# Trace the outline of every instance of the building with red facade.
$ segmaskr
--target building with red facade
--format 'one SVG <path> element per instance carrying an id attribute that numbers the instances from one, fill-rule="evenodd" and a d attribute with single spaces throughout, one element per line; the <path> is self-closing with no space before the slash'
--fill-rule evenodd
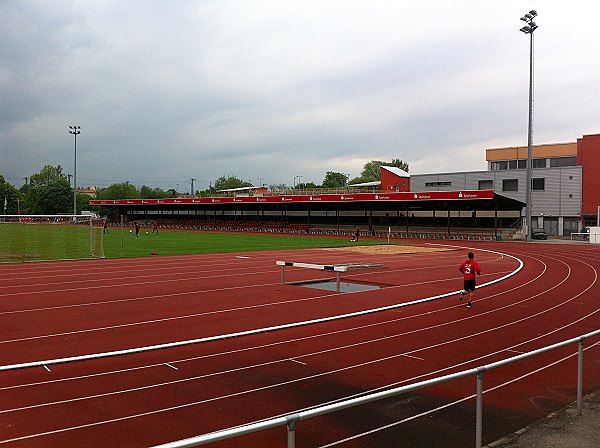
<path id="1" fill-rule="evenodd" d="M 600 204 L 600 133 L 593 135 L 587 135 L 577 140 L 577 164 L 582 167 L 582 214 L 586 220 L 590 221 L 597 215 Z"/>
<path id="2" fill-rule="evenodd" d="M 410 177 L 408 173 L 396 167 L 382 166 L 380 170 L 381 186 L 381 191 L 386 192 L 396 191 L 397 192 L 405 192 L 410 191 Z"/>

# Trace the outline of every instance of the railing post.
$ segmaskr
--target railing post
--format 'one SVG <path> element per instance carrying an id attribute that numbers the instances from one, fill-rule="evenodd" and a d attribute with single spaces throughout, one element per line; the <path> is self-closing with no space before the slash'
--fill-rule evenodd
<path id="1" fill-rule="evenodd" d="M 583 354 L 584 352 L 583 347 L 584 339 L 582 338 L 578 344 L 578 372 L 577 395 L 577 415 L 580 416 L 582 415 L 582 410 L 583 388 Z"/>
<path id="2" fill-rule="evenodd" d="M 281 284 L 284 285 L 285 285 L 285 264 L 283 264 L 281 270 Z"/>
<path id="3" fill-rule="evenodd" d="M 339 293 L 340 291 L 340 273 L 338 270 L 336 273 L 336 292 Z"/>
<path id="4" fill-rule="evenodd" d="M 477 387 L 476 410 L 476 448 L 482 448 L 482 425 L 483 417 L 482 419 L 483 405 L 483 376 L 484 370 L 481 370 L 477 375 Z"/>
<path id="5" fill-rule="evenodd" d="M 92 216 L 90 216 L 89 219 L 89 252 L 90 258 L 93 258 L 93 227 Z"/>
<path id="6" fill-rule="evenodd" d="M 296 440 L 296 423 L 299 419 L 299 414 L 294 414 L 286 417 L 287 423 L 287 448 L 296 448 L 295 438 Z"/>

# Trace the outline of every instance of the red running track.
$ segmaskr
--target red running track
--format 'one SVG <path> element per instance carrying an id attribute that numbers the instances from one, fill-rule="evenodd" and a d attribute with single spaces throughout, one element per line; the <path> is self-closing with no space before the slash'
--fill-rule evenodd
<path id="1" fill-rule="evenodd" d="M 2 366 L 218 336 L 358 312 L 450 293 L 448 297 L 363 315 L 136 354 L 0 372 L 0 447 L 150 446 L 276 416 L 363 394 L 475 367 L 576 336 L 600 328 L 600 248 L 587 245 L 504 243 L 467 243 L 484 269 L 479 285 L 504 277 L 524 263 L 523 269 L 505 280 L 477 289 L 473 309 L 467 310 L 456 294 L 463 284 L 457 269 L 468 249 L 401 255 L 375 255 L 339 250 L 308 250 L 9 265 L 0 265 L 0 362 Z M 462 400 L 475 392 L 475 381 L 468 379 L 299 423 L 296 444 L 303 447 L 469 447 L 474 445 L 474 400 Z M 575 400 L 576 362 L 573 346 L 486 374 L 484 406 L 484 443 L 489 443 Z M 322 264 L 383 263 L 387 269 L 351 272 L 342 279 L 385 286 L 381 289 L 343 294 L 281 283 L 281 268 L 275 265 L 276 260 Z M 600 344 L 591 341 L 585 355 L 585 392 L 600 388 Z M 214 445 L 272 447 L 285 445 L 284 428 Z M 287 267 L 286 282 L 332 277 L 332 273 Z"/>

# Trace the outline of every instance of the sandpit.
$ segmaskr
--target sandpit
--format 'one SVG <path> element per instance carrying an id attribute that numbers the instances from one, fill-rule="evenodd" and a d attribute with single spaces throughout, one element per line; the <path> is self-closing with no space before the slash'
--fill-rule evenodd
<path id="1" fill-rule="evenodd" d="M 402 254 L 423 253 L 456 250 L 452 248 L 404 245 L 399 245 L 393 244 L 389 245 L 384 245 L 354 246 L 341 247 L 332 249 L 333 250 L 358 252 L 372 254 Z"/>

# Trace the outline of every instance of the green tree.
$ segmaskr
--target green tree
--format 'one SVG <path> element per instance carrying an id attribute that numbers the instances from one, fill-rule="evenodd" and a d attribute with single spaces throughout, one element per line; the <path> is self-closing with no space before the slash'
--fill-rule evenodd
<path id="1" fill-rule="evenodd" d="M 112 184 L 108 187 L 98 190 L 98 199 L 108 199 L 112 200 L 127 199 L 137 199 L 141 198 L 135 185 L 131 184 L 127 181 L 128 182 Z"/>
<path id="2" fill-rule="evenodd" d="M 361 176 L 354 178 L 351 180 L 349 182 L 350 185 L 356 184 L 369 182 L 373 182 L 374 181 L 370 179 L 372 178 L 368 178 Z"/>
<path id="3" fill-rule="evenodd" d="M 139 195 L 141 199 L 160 199 L 170 197 L 170 193 L 165 191 L 160 188 L 152 188 L 144 185 L 140 188 Z"/>
<path id="4" fill-rule="evenodd" d="M 67 179 L 58 179 L 36 188 L 38 190 L 37 199 L 37 213 L 42 214 L 61 214 L 72 213 L 73 209 L 73 192 Z"/>
<path id="5" fill-rule="evenodd" d="M 237 188 L 248 187 L 253 185 L 250 183 L 231 176 L 227 177 L 223 176 L 215 181 L 214 188 L 216 190 L 223 190 Z"/>
<path id="6" fill-rule="evenodd" d="M 67 180 L 67 176 L 63 173 L 63 169 L 61 165 L 53 166 L 49 165 L 45 165 L 39 172 L 30 176 L 30 188 L 35 188 L 49 185 L 56 181 Z"/>
<path id="7" fill-rule="evenodd" d="M 337 172 L 327 171 L 322 186 L 326 188 L 337 188 L 346 186 L 347 178 L 346 174 Z"/>
<path id="8" fill-rule="evenodd" d="M 377 181 L 381 180 L 380 174 L 380 170 L 382 166 L 388 166 L 397 167 L 407 172 L 409 168 L 409 164 L 399 159 L 393 159 L 389 162 L 378 161 L 374 160 L 366 163 L 364 166 L 360 177 L 356 179 L 353 179 L 352 183 L 367 182 Z"/>
<path id="9" fill-rule="evenodd" d="M 0 212 L 8 214 L 17 214 L 19 211 L 19 203 L 21 195 L 19 191 L 11 184 L 5 181 L 5 178 L 0 174 Z M 3 206 L 6 202 L 6 208 Z"/>
<path id="10" fill-rule="evenodd" d="M 313 189 L 318 188 L 318 186 L 312 182 L 307 182 L 309 183 L 300 183 L 295 186 L 296 189 L 301 190 L 309 190 Z"/>
<path id="11" fill-rule="evenodd" d="M 392 159 L 391 163 L 387 166 L 397 167 L 406 172 L 410 171 L 409 170 L 409 165 L 408 163 L 403 161 L 400 159 Z"/>
<path id="12" fill-rule="evenodd" d="M 24 199 L 24 209 L 29 212 L 35 214 L 51 214 L 68 213 L 72 212 L 73 196 L 73 191 L 70 186 L 68 179 L 60 165 L 55 166 L 45 165 L 39 172 L 31 175 L 29 179 L 30 181 Z"/>

